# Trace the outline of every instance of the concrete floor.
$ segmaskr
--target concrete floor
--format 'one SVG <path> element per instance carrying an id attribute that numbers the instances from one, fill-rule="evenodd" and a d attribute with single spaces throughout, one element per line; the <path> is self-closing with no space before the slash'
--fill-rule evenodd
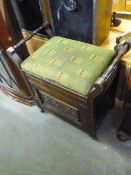
<path id="1" fill-rule="evenodd" d="M 131 175 L 131 143 L 130 141 L 123 143 L 117 140 L 116 135 L 116 130 L 118 127 L 123 116 L 124 112 L 117 109 L 112 109 L 108 114 L 106 118 L 103 122 L 97 133 L 98 137 L 98 141 L 96 141 L 91 138 L 85 133 L 73 126 L 56 117 L 49 113 L 40 113 L 38 107 L 29 107 L 16 102 L 7 97 L 0 92 L 0 175 Z"/>

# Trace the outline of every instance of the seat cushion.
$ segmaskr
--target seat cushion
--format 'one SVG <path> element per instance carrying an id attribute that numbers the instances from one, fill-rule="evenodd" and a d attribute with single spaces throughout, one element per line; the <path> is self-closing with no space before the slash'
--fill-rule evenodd
<path id="1" fill-rule="evenodd" d="M 104 71 L 110 63 L 115 53 L 114 51 L 110 50 L 104 49 L 100 47 L 89 44 L 60 37 L 56 36 L 52 38 L 45 44 L 36 51 L 28 58 L 21 64 L 22 69 L 28 72 L 46 80 L 54 82 L 72 91 L 74 91 L 84 96 L 87 95 L 93 86 L 96 80 Z"/>

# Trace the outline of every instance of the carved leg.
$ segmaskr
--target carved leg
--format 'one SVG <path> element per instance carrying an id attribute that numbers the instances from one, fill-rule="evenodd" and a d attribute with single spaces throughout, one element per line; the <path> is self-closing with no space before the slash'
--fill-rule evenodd
<path id="1" fill-rule="evenodd" d="M 89 134 L 93 139 L 97 139 L 96 134 L 96 129 L 94 121 L 94 109 L 92 104 L 89 103 L 91 102 L 89 102 L 86 109 L 82 109 L 81 114 L 81 120 L 84 130 L 89 133 Z"/>

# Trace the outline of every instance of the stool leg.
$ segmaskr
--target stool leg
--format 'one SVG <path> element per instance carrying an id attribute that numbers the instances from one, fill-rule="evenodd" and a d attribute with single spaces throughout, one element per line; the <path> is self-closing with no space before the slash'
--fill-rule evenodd
<path id="1" fill-rule="evenodd" d="M 96 132 L 96 128 L 94 116 L 95 114 L 95 105 L 94 107 L 95 103 L 94 105 L 94 99 L 92 99 L 91 101 L 90 99 L 89 106 L 89 120 L 90 124 L 89 129 L 89 133 L 91 136 L 92 137 L 94 138 L 92 139 L 97 139 Z"/>
<path id="2" fill-rule="evenodd" d="M 96 139 L 96 129 L 94 121 L 93 108 L 92 104 L 88 103 L 87 108 L 82 108 L 80 111 L 80 119 L 82 124 L 82 128 L 84 128 L 84 131 L 88 133 L 93 139 Z"/>

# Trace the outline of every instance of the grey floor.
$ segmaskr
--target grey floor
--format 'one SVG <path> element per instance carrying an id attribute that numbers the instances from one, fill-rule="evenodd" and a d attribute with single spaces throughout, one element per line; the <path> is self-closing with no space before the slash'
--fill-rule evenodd
<path id="1" fill-rule="evenodd" d="M 91 138 L 85 133 L 80 130 L 47 112 L 43 114 L 39 112 L 38 107 L 29 107 L 16 102 L 7 97 L 0 92 L 0 175 L 131 175 L 131 143 L 130 141 L 123 143 L 117 140 L 116 135 L 116 129 L 118 128 L 124 114 L 124 112 L 117 109 L 112 109 L 108 114 L 106 118 L 103 122 L 97 133 L 98 137 L 98 141 L 96 141 Z"/>

